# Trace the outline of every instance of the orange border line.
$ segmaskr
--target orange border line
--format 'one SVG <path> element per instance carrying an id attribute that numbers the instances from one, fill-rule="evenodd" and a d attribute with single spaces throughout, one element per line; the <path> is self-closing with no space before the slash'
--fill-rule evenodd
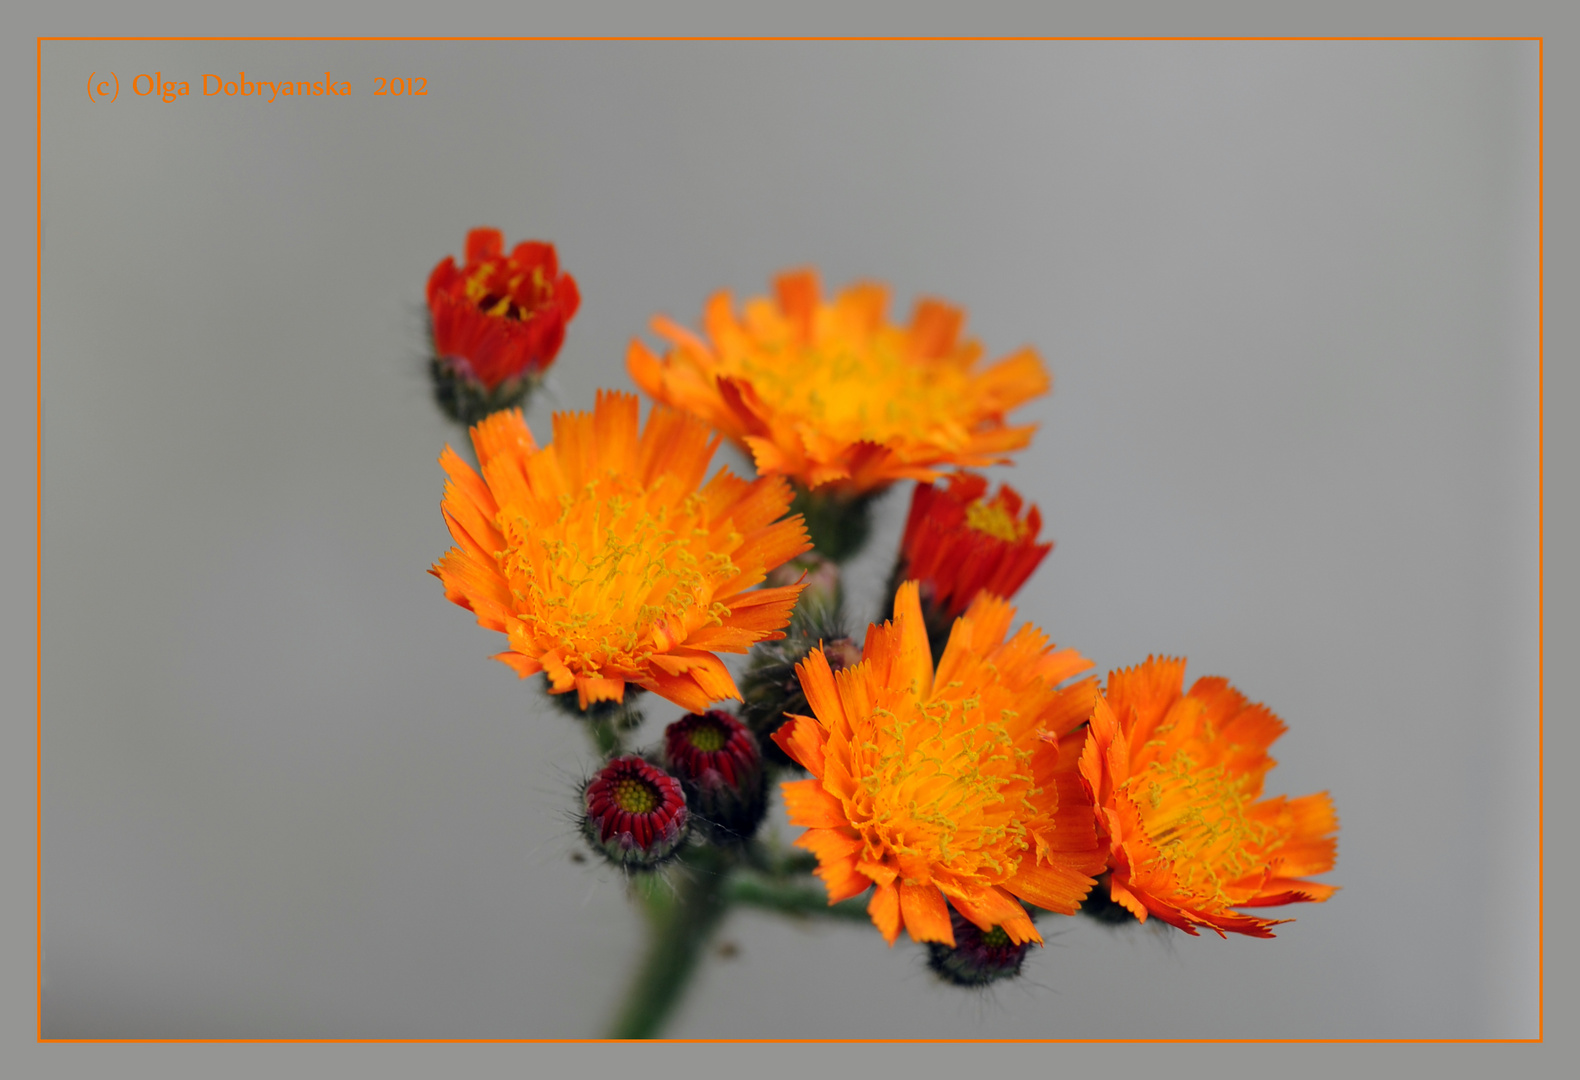
<path id="1" fill-rule="evenodd" d="M 1547 39 L 1537 36 L 1487 36 L 1367 38 L 1184 38 L 1022 38 L 955 36 L 936 38 L 844 38 L 729 36 L 635 36 L 540 38 L 266 38 L 149 38 L 74 36 L 40 37 L 35 50 L 36 131 L 35 135 L 36 275 L 36 454 L 36 628 L 35 813 L 35 916 L 33 920 L 36 1042 L 68 1042 L 325 1042 L 622 1042 L 617 1039 L 267 1039 L 45 1039 L 44 1034 L 44 42 L 51 41 L 367 41 L 371 43 L 408 43 L 414 41 L 651 41 L 887 41 L 922 43 L 929 41 L 1117 41 L 1144 43 L 1151 41 L 1295 41 L 1300 44 L 1321 41 L 1534 41 L 1536 48 L 1537 94 L 1537 191 L 1536 398 L 1537 485 L 1536 518 L 1536 1037 L 1532 1039 L 647 1039 L 643 1042 L 1004 1042 L 1160 1042 L 1194 1044 L 1205 1042 L 1289 1042 L 1379 1044 L 1499 1044 L 1506 1042 L 1545 1042 L 1547 1023 L 1547 917 L 1545 753 L 1545 717 L 1547 709 L 1547 447 L 1547 176 Z"/>
<path id="2" fill-rule="evenodd" d="M 40 37 L 36 47 L 36 325 L 36 655 L 36 710 L 35 773 L 36 819 L 35 825 L 36 897 L 35 924 L 36 954 L 36 1028 L 39 1041 L 43 1041 L 42 1030 L 42 448 L 42 101 L 42 47 L 44 39 Z"/>
<path id="3" fill-rule="evenodd" d="M 907 1044 L 915 1043 L 970 1044 L 1026 1043 L 1030 1044 L 1388 1044 L 1527 1044 L 1543 1042 L 1541 1038 L 1113 1038 L 1057 1038 L 1039 1039 L 1020 1037 L 964 1039 L 932 1038 L 743 1038 L 739 1037 L 626 1039 L 572 1038 L 411 1038 L 57 1038 L 40 1040 L 52 1044 L 151 1044 L 158 1043 L 213 1044 L 257 1043 L 362 1044 L 546 1044 L 659 1043 L 682 1044 L 758 1043 Z"/>
<path id="4" fill-rule="evenodd" d="M 1544 40 L 1538 39 L 1538 319 L 1538 1042 L 1544 1037 L 1545 1023 L 1545 884 L 1544 865 L 1545 843 L 1544 735 L 1545 697 L 1545 404 L 1544 396 L 1545 376 L 1545 89 Z"/>
<path id="5" fill-rule="evenodd" d="M 900 36 L 619 36 L 439 37 L 380 37 L 358 36 L 336 37 L 140 37 L 131 36 L 73 37 L 41 37 L 40 42 L 486 42 L 889 42 L 915 43 L 975 41 L 986 42 L 1243 42 L 1450 42 L 1483 41 L 1543 42 L 1540 36 L 1485 36 L 1429 37 L 1418 36 L 1362 37 L 1167 36 L 1163 37 L 963 36 L 908 37 Z"/>

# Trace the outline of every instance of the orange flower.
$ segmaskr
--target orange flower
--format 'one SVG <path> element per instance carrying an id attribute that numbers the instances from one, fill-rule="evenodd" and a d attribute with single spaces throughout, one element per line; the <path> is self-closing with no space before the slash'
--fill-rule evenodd
<path id="1" fill-rule="evenodd" d="M 1042 517 L 1034 504 L 1022 518 L 1022 498 L 1006 484 L 990 499 L 986 497 L 987 481 L 979 475 L 959 472 L 948 477 L 948 488 L 920 483 L 915 489 L 901 545 L 906 577 L 917 579 L 931 589 L 930 601 L 951 619 L 960 615 L 979 592 L 987 591 L 1003 597 L 1013 596 L 1053 547 L 1052 542 L 1037 543 Z"/>
<path id="2" fill-rule="evenodd" d="M 933 299 L 918 303 L 908 328 L 885 322 L 886 290 L 877 284 L 859 284 L 840 293 L 831 303 L 820 302 L 817 275 L 805 270 L 785 274 L 775 281 L 776 299 L 752 298 L 738 320 L 727 292 L 715 294 L 703 314 L 707 342 L 661 316 L 653 328 L 675 345 L 662 361 L 638 341 L 628 351 L 628 369 L 639 386 L 657 400 L 700 416 L 752 453 L 760 474 L 786 475 L 808 490 L 830 484 L 837 493 L 852 497 L 878 490 L 901 478 L 933 480 L 938 466 L 983 465 L 1005 460 L 1005 453 L 1028 445 L 1034 427 L 1005 427 L 1004 413 L 1049 389 L 1050 380 L 1035 352 L 1028 348 L 979 371 L 980 344 L 959 338 L 963 312 Z"/>
<path id="3" fill-rule="evenodd" d="M 794 716 L 772 736 L 776 743 L 812 774 L 812 779 L 782 784 L 790 822 L 808 828 L 796 843 L 815 853 L 832 904 L 876 886 L 867 911 L 891 945 L 903 924 L 914 940 L 955 944 L 948 905 L 984 931 L 999 926 L 1014 943 L 1041 940 L 1019 900 L 1066 914 L 1075 912 L 1105 863 L 1077 768 L 1080 748 L 1045 740 L 1078 727 L 1091 709 L 1096 683 L 1090 677 L 1060 691 L 1056 686 L 1091 667 L 1074 650 L 1054 650 L 1042 633 L 1027 624 L 1006 640 L 1014 609 L 1000 598 L 984 593 L 956 624 L 934 675 L 915 582 L 906 582 L 896 596 L 893 622 L 869 628 L 861 662 L 834 674 L 820 649 L 797 669 L 814 717 Z"/>
<path id="4" fill-rule="evenodd" d="M 782 519 L 791 497 L 788 484 L 776 478 L 747 483 L 723 469 L 698 490 L 719 439 L 696 419 L 656 407 L 638 435 L 638 400 L 632 395 L 599 391 L 594 412 L 553 415 L 554 444 L 539 450 L 518 410 L 496 413 L 471 429 L 481 478 L 448 446 L 440 460 L 450 477 L 442 507 L 456 544 L 431 571 L 444 582 L 447 598 L 477 614 L 479 625 L 508 634 L 510 650 L 496 656 L 526 677 L 543 670 L 555 694 L 576 690 L 580 704 L 622 700 L 629 681 L 695 712 L 740 693 L 715 652 L 745 652 L 756 642 L 781 638 L 801 586 L 754 589 L 774 567 L 808 549 L 800 517 Z"/>
<path id="5" fill-rule="evenodd" d="M 1233 909 L 1326 900 L 1337 888 L 1303 879 L 1333 868 L 1338 822 L 1328 793 L 1260 800 L 1265 774 L 1276 764 L 1266 751 L 1286 728 L 1266 706 L 1250 703 L 1223 678 L 1201 678 L 1183 695 L 1185 660 L 1150 658 L 1141 666 L 1110 673 L 1104 696 L 1098 698 L 1087 733 L 1076 732 L 1060 741 L 1064 748 L 1083 742 L 1079 770 L 1096 803 L 1099 828 L 1111 848 L 1111 898 L 1144 922 L 1149 913 L 1193 935 L 1197 926 L 1271 938 L 1270 927 L 1284 921 L 1257 918 Z"/>

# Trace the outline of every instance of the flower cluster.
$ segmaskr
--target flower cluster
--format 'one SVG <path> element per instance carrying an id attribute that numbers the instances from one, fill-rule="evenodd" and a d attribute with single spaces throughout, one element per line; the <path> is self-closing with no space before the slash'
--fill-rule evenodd
<path id="1" fill-rule="evenodd" d="M 924 300 L 905 327 L 887 322 L 883 288 L 858 284 L 825 301 L 811 271 L 789 272 L 739 313 L 725 292 L 708 302 L 700 335 L 660 317 L 653 325 L 670 346 L 662 357 L 636 341 L 627 355 L 631 377 L 656 400 L 643 424 L 635 396 L 600 390 L 592 411 L 554 413 L 549 443 L 537 443 L 520 408 L 502 406 L 552 362 L 579 298 L 550 245 L 526 243 L 505 257 L 499 232 L 474 230 L 463 268 L 443 261 L 428 283 L 441 405 L 469 422 L 476 467 L 446 447 L 443 515 L 455 544 L 432 568 L 449 598 L 506 639 L 498 658 L 584 720 L 601 762 L 582 788 L 576 816 L 588 847 L 631 877 L 633 894 L 648 906 L 655 950 L 615 1032 L 653 1034 L 721 914 L 732 902 L 802 915 L 821 910 L 868 919 L 891 946 L 906 931 L 942 981 L 973 987 L 1016 976 L 1042 935 L 1033 919 L 1039 911 L 1269 938 L 1280 921 L 1260 909 L 1328 899 L 1337 889 L 1312 878 L 1333 869 L 1338 818 L 1326 792 L 1292 799 L 1263 794 L 1282 721 L 1218 677 L 1184 685 L 1184 660 L 1152 658 L 1099 680 L 1085 657 L 1017 618 L 1010 600 L 1051 552 L 1038 507 L 968 469 L 1005 460 L 1033 435 L 1005 416 L 1050 386 L 1041 362 L 1029 348 L 985 368 L 956 307 Z M 856 635 L 846 621 L 842 566 L 868 540 L 873 497 L 900 480 L 916 481 L 889 587 L 892 616 Z M 627 746 L 643 722 L 636 700 L 644 690 L 685 710 L 645 753 Z M 759 475 L 750 481 L 707 467 L 724 437 L 749 452 Z M 776 792 L 799 835 L 784 847 L 762 823 Z M 750 654 L 738 682 L 720 654 Z"/>

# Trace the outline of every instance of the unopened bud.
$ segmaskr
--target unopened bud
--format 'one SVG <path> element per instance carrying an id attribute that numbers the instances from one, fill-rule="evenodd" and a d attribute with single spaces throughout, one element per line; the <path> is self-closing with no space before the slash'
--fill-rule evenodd
<path id="1" fill-rule="evenodd" d="M 794 617 L 805 625 L 838 617 L 843 603 L 842 577 L 838 564 L 813 550 L 805 553 L 781 565 L 769 573 L 764 584 L 769 587 L 791 585 L 801 582 L 805 586 L 798 599 Z"/>
<path id="2" fill-rule="evenodd" d="M 678 852 L 687 835 L 691 817 L 680 781 L 639 756 L 631 755 L 609 760 L 584 787 L 582 829 L 590 844 L 610 861 L 626 869 L 641 870 L 654 868 Z"/>
<path id="3" fill-rule="evenodd" d="M 952 947 L 938 943 L 928 943 L 928 965 L 942 980 L 958 986 L 978 987 L 1019 975 L 1025 957 L 1031 946 L 1029 941 L 1016 945 L 1002 927 L 996 925 L 985 931 L 951 908 L 950 919 L 956 944 Z"/>
<path id="4" fill-rule="evenodd" d="M 822 648 L 831 668 L 836 672 L 861 661 L 861 649 L 842 631 L 824 636 L 818 627 L 800 626 L 793 622 L 786 638 L 758 648 L 750 668 L 740 684 L 743 700 L 741 715 L 763 748 L 766 760 L 774 766 L 800 768 L 768 737 L 785 723 L 785 714 L 812 715 L 795 669 L 816 648 Z"/>
<path id="5" fill-rule="evenodd" d="M 757 740 L 739 720 L 724 711 L 710 710 L 704 713 L 689 715 L 669 725 L 664 732 L 664 757 L 666 766 L 681 780 L 694 820 L 715 843 L 730 843 L 748 840 L 762 820 L 766 805 L 765 775 Z"/>
<path id="6" fill-rule="evenodd" d="M 861 662 L 862 654 L 860 647 L 850 637 L 841 637 L 824 643 L 822 647 L 832 672 L 837 672 Z"/>

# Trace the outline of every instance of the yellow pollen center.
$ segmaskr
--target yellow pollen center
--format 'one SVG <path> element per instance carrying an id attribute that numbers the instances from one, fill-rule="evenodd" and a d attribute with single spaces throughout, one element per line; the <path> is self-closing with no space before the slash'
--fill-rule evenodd
<path id="1" fill-rule="evenodd" d="M 478 268 L 465 280 L 466 297 L 488 314 L 523 322 L 536 314 L 536 309 L 550 294 L 549 286 L 540 268 L 535 267 L 529 275 L 505 262 L 489 262 Z"/>
<path id="2" fill-rule="evenodd" d="M 502 506 L 498 524 L 508 546 L 498 555 L 520 617 L 511 634 L 535 636 L 541 651 L 558 649 L 566 665 L 579 674 L 616 677 L 635 672 L 655 651 L 664 652 L 696 629 L 721 623 L 726 610 L 712 599 L 719 586 L 740 574 L 730 556 L 745 540 L 728 522 L 710 522 L 704 499 L 696 493 L 681 495 L 679 478 L 665 473 L 646 485 L 611 470 L 581 489 L 561 495 L 558 501 Z"/>
<path id="3" fill-rule="evenodd" d="M 1013 942 L 1001 925 L 994 924 L 982 937 L 982 943 L 986 946 L 992 948 L 1001 948 L 1009 946 Z"/>
<path id="4" fill-rule="evenodd" d="M 1273 838 L 1271 827 L 1248 817 L 1255 800 L 1246 793 L 1247 778 L 1218 765 L 1199 767 L 1183 748 L 1165 760 L 1153 761 L 1130 781 L 1148 833 L 1170 863 L 1185 892 L 1227 903 L 1225 887 L 1266 864 L 1265 854 L 1256 851 Z"/>
<path id="5" fill-rule="evenodd" d="M 966 511 L 966 522 L 969 528 L 1011 543 L 1018 541 L 1024 536 L 1027 528 L 1026 524 L 1017 520 L 997 498 L 991 502 L 979 499 L 969 504 Z"/>
<path id="6" fill-rule="evenodd" d="M 867 440 L 893 446 L 927 443 L 957 449 L 969 444 L 973 434 L 957 420 L 964 406 L 978 398 L 965 367 L 954 361 L 918 358 L 910 350 L 904 331 L 886 325 L 872 331 L 833 327 L 817 335 L 817 341 L 803 346 L 776 336 L 758 341 L 755 347 L 721 356 L 720 373 L 743 376 L 775 414 L 800 423 L 824 438 L 847 442 Z"/>
<path id="7" fill-rule="evenodd" d="M 727 741 L 727 735 L 723 728 L 715 724 L 706 724 L 694 728 L 689 734 L 689 741 L 692 747 L 700 751 L 709 753 L 717 751 L 723 748 Z"/>
<path id="8" fill-rule="evenodd" d="M 992 882 L 1012 874 L 1028 844 L 1023 822 L 1031 816 L 1027 799 L 1032 787 L 1029 752 L 1017 750 L 998 710 L 986 707 L 980 698 L 937 697 L 914 705 L 902 716 L 876 709 L 877 737 L 856 751 L 862 760 L 855 770 L 862 785 L 851 805 L 851 820 L 866 841 L 868 858 L 878 861 L 890 851 L 904 864 L 908 858 L 946 868 L 959 879 Z"/>
<path id="9" fill-rule="evenodd" d="M 658 793 L 651 784 L 635 777 L 622 777 L 614 783 L 612 790 L 613 801 L 621 810 L 631 813 L 648 813 L 658 808 L 662 801 Z"/>

